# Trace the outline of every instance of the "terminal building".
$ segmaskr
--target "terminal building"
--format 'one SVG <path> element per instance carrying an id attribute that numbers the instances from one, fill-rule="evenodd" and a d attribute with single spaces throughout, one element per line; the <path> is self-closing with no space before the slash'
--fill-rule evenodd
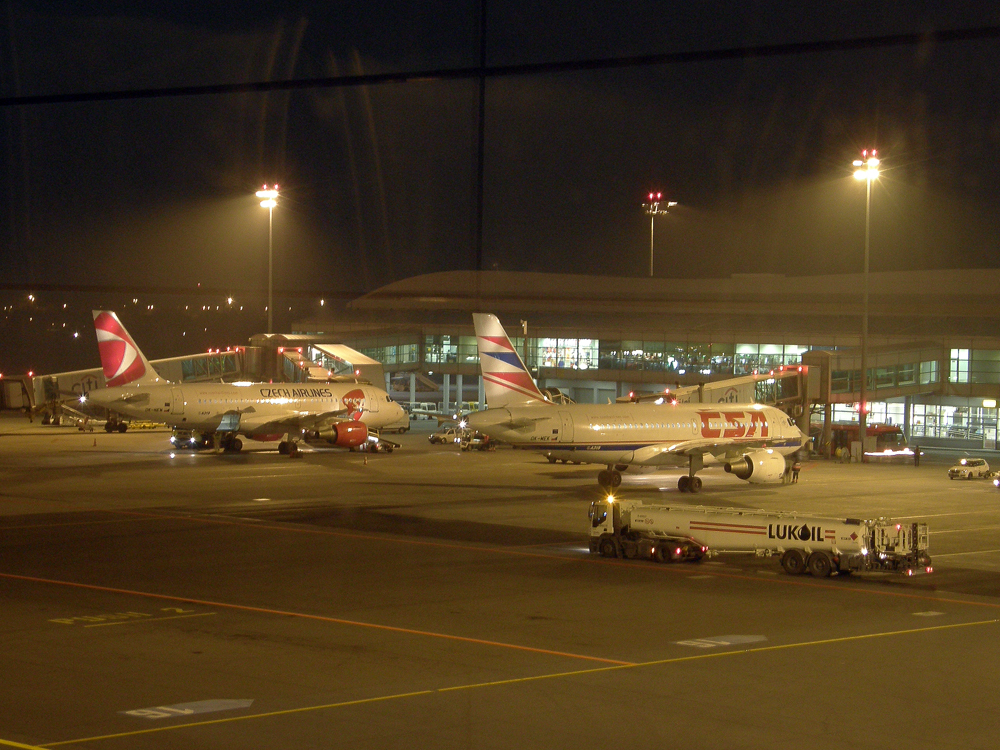
<path id="1" fill-rule="evenodd" d="M 556 388 L 577 402 L 604 402 L 636 393 L 697 386 L 806 365 L 804 392 L 795 395 L 806 420 L 842 422 L 858 422 L 863 276 L 859 274 L 800 277 L 766 274 L 738 274 L 716 279 L 660 279 L 488 271 L 438 273 L 411 278 L 385 286 L 350 302 L 345 310 L 296 322 L 293 334 L 340 341 L 383 364 L 387 386 L 404 403 L 439 399 L 444 410 L 482 398 L 471 312 L 495 312 L 542 388 Z M 997 449 L 997 405 L 1000 395 L 1000 270 L 983 269 L 870 273 L 869 277 L 868 398 L 871 403 L 868 422 L 900 426 L 912 444 Z"/>
<path id="2" fill-rule="evenodd" d="M 767 274 L 738 274 L 716 279 L 669 279 L 488 271 L 438 273 L 404 279 L 338 305 L 312 306 L 312 314 L 297 319 L 289 333 L 252 335 L 247 345 L 155 362 L 167 379 L 182 381 L 211 379 L 297 381 L 354 377 L 385 385 L 395 399 L 417 411 L 469 410 L 484 405 L 472 312 L 492 312 L 498 316 L 541 387 L 582 403 L 598 403 L 666 389 L 687 393 L 686 400 L 725 401 L 757 399 L 784 407 L 807 431 L 822 423 L 858 423 L 863 276 L 856 274 L 805 277 Z M 869 423 L 898 426 L 913 445 L 997 449 L 997 408 L 1000 392 L 1000 270 L 984 269 L 870 273 L 867 391 L 870 403 Z M 67 386 L 51 376 L 33 379 L 36 401 L 65 394 Z M 19 386 L 9 380 L 0 393 L 6 406 L 16 406 Z M 176 314 L 167 299 L 150 314 L 163 315 L 165 327 Z M 100 370 L 93 370 L 83 388 L 100 384 Z"/>

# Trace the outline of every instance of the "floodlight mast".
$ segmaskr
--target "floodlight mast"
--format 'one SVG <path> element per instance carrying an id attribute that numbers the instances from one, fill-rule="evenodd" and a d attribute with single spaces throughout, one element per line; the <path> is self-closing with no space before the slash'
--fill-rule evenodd
<path id="1" fill-rule="evenodd" d="M 860 460 L 864 462 L 869 410 L 868 401 L 867 366 L 868 342 L 870 230 L 871 194 L 872 181 L 878 178 L 880 161 L 875 149 L 862 151 L 862 158 L 853 161 L 855 179 L 866 181 L 866 202 L 863 277 L 863 302 L 861 344 L 861 371 L 859 417 L 859 435 L 861 446 Z"/>
<path id="2" fill-rule="evenodd" d="M 650 267 L 649 274 L 652 279 L 654 272 L 654 229 L 655 219 L 657 215 L 666 214 L 670 208 L 677 205 L 677 201 L 671 201 L 663 202 L 661 192 L 650 192 L 648 198 L 648 203 L 642 204 L 646 212 L 651 216 L 650 245 Z"/>
<path id="3" fill-rule="evenodd" d="M 267 334 L 273 333 L 273 210 L 276 206 L 279 195 L 278 184 L 269 189 L 265 183 L 260 190 L 256 192 L 256 197 L 264 199 L 259 204 L 269 210 L 269 234 L 268 257 L 268 292 L 267 315 Z"/>

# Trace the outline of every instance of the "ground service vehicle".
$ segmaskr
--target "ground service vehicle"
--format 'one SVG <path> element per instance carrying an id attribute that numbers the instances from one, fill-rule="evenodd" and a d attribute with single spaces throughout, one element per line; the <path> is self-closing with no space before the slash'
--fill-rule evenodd
<path id="1" fill-rule="evenodd" d="M 856 572 L 894 572 L 909 575 L 932 572 L 928 548 L 928 527 L 921 523 L 896 523 L 886 519 L 871 520 L 806 517 L 792 513 L 701 507 L 671 507 L 609 497 L 593 502 L 590 509 L 591 528 L 590 551 L 606 557 L 651 558 L 659 562 L 692 561 L 727 552 L 752 553 L 758 556 L 780 555 L 782 567 L 791 575 L 809 571 L 813 576 L 824 577 L 834 572 L 845 574 Z"/>
<path id="2" fill-rule="evenodd" d="M 461 451 L 468 451 L 472 450 L 487 451 L 492 450 L 494 446 L 490 438 L 478 432 L 472 432 L 463 436 L 460 442 Z"/>
<path id="3" fill-rule="evenodd" d="M 988 463 L 983 458 L 963 458 L 955 465 L 949 468 L 948 473 L 949 479 L 961 479 L 988 478 L 991 473 Z"/>

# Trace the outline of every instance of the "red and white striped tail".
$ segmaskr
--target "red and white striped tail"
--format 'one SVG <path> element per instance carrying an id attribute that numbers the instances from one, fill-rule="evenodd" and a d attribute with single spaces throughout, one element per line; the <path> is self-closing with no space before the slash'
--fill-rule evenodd
<path id="1" fill-rule="evenodd" d="M 496 316 L 491 314 L 473 313 L 481 371 L 484 382 L 487 406 L 492 408 L 549 402 L 538 388 Z"/>

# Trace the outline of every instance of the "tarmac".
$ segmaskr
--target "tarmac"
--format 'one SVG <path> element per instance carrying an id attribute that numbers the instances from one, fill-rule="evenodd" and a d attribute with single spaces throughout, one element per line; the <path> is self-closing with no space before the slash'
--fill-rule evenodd
<path id="1" fill-rule="evenodd" d="M 0 588 L 4 649 L 0 657 L 0 746 L 105 748 L 234 747 L 490 748 L 619 746 L 629 743 L 702 748 L 890 746 L 993 748 L 998 735 L 996 675 L 1000 666 L 1000 492 L 986 481 L 950 482 L 941 459 L 913 465 L 805 462 L 797 485 L 749 485 L 717 470 L 703 471 L 704 491 L 696 496 L 676 492 L 677 471 L 626 476 L 618 494 L 654 502 L 793 511 L 841 518 L 886 516 L 929 523 L 934 573 L 917 578 L 787 576 L 775 559 L 725 555 L 696 565 L 605 559 L 587 552 L 589 503 L 600 495 L 594 466 L 559 465 L 511 448 L 467 453 L 426 441 L 433 422 L 416 422 L 393 454 L 359 454 L 325 447 L 307 448 L 296 461 L 256 443 L 240 454 L 176 452 L 164 430 L 113 434 L 39 425 L 5 415 L 0 421 Z"/>

